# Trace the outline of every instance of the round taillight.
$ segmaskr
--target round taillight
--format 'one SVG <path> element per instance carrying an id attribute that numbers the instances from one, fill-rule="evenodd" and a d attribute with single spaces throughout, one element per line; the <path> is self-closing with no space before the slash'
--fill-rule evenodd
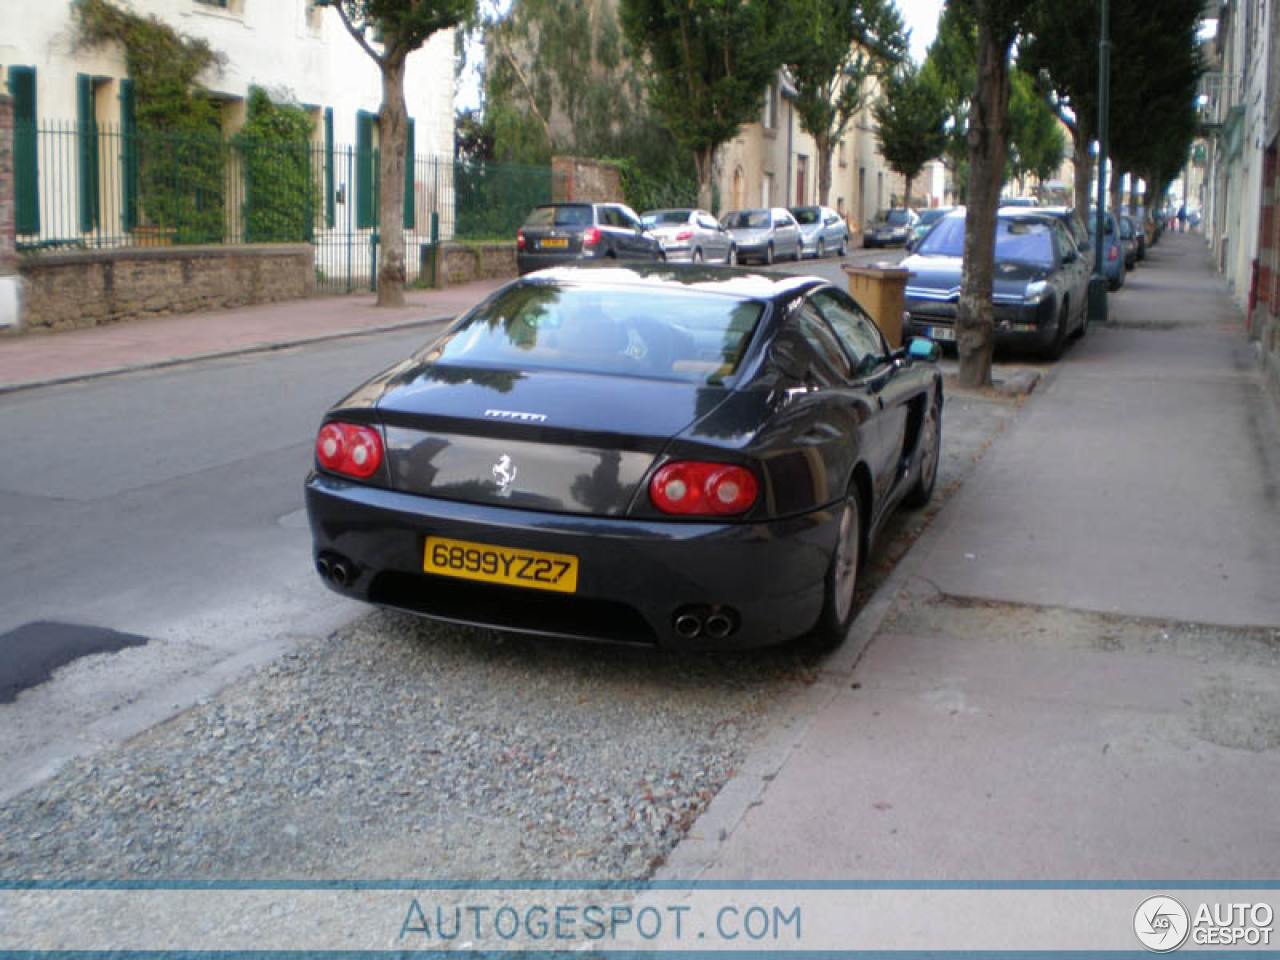
<path id="1" fill-rule="evenodd" d="M 372 476 L 381 466 L 384 455 L 381 438 L 377 430 L 367 426 L 340 422 L 331 422 L 324 425 L 319 432 L 316 443 L 316 462 L 326 470 L 362 479 Z"/>
<path id="2" fill-rule="evenodd" d="M 665 465 L 655 473 L 650 483 L 650 497 L 655 506 L 663 512 L 678 515 L 730 515 L 744 513 L 755 502 L 758 486 L 754 474 L 745 468 L 734 465 L 693 461 L 676 461 Z"/>

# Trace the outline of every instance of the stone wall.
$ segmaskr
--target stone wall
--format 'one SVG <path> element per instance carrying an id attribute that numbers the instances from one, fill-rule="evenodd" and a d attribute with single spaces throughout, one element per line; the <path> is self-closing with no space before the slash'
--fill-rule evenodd
<path id="1" fill-rule="evenodd" d="M 552 202 L 621 202 L 623 198 L 620 172 L 615 165 L 577 157 L 555 155 L 552 159 Z"/>
<path id="2" fill-rule="evenodd" d="M 25 282 L 22 325 L 25 330 L 56 330 L 91 327 L 126 319 L 279 301 L 313 296 L 316 286 L 312 247 L 306 244 L 267 244 L 231 246 L 144 248 L 39 254 L 19 258 L 19 270 Z"/>
<path id="3" fill-rule="evenodd" d="M 438 286 L 451 286 L 486 279 L 503 279 L 516 277 L 517 271 L 515 253 L 515 244 L 510 242 L 473 244 L 459 243 L 442 244 L 441 258 L 443 265 Z"/>
<path id="4" fill-rule="evenodd" d="M 8 96 L 0 94 L 0 330 L 16 328 L 20 322 L 21 298 L 21 280 L 17 274 L 16 235 L 12 135 L 13 122 L 12 101 Z"/>

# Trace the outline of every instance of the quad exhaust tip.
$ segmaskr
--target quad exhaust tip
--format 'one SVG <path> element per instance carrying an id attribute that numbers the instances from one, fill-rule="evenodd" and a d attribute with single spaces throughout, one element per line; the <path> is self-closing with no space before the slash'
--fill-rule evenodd
<path id="1" fill-rule="evenodd" d="M 321 578 L 330 582 L 337 587 L 346 587 L 351 585 L 357 580 L 359 575 L 358 570 L 354 563 L 339 555 L 327 553 L 317 557 L 315 563 L 316 569 Z"/>
<path id="2" fill-rule="evenodd" d="M 673 618 L 673 628 L 677 636 L 684 640 L 694 640 L 704 637 L 714 641 L 725 640 L 738 629 L 739 617 L 732 608 L 717 606 L 715 607 L 688 607 L 678 610 Z"/>

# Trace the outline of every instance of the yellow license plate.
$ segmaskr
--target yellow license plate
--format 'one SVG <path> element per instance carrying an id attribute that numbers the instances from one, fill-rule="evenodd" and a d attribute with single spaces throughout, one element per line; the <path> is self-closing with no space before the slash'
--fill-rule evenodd
<path id="1" fill-rule="evenodd" d="M 510 548 L 442 538 L 429 537 L 426 541 L 424 555 L 424 570 L 429 573 L 484 582 L 568 593 L 576 592 L 578 572 L 578 558 L 571 555 Z"/>
<path id="2" fill-rule="evenodd" d="M 561 249 L 567 248 L 569 242 L 566 238 L 545 238 L 540 241 L 540 249 L 547 249 L 552 248 Z"/>

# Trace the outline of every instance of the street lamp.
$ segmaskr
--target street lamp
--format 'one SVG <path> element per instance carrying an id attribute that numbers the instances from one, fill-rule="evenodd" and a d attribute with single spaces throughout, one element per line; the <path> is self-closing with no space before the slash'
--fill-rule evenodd
<path id="1" fill-rule="evenodd" d="M 1106 167 L 1108 152 L 1109 51 L 1109 27 L 1108 0 L 1101 0 L 1101 28 L 1099 46 L 1099 64 L 1098 87 L 1099 98 L 1098 119 L 1098 155 L 1097 200 L 1095 230 L 1095 259 L 1094 272 L 1089 282 L 1088 305 L 1090 322 L 1105 322 L 1108 316 L 1107 283 L 1104 271 L 1104 231 L 1106 219 Z"/>

